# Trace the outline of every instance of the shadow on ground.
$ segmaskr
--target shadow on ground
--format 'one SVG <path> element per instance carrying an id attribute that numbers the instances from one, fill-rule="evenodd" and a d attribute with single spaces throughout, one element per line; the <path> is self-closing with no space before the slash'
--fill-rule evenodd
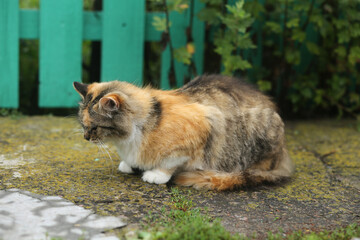
<path id="1" fill-rule="evenodd" d="M 229 231 L 250 235 L 255 232 L 260 236 L 269 231 L 277 231 L 280 227 L 286 232 L 297 230 L 315 230 L 330 229 L 356 222 L 360 224 L 360 133 L 355 130 L 355 121 L 309 121 L 307 122 L 291 122 L 287 124 L 287 137 L 289 152 L 297 167 L 294 177 L 289 183 L 279 186 L 264 186 L 259 188 L 220 193 L 216 192 L 199 191 L 187 188 L 179 189 L 199 207 L 207 208 L 210 215 L 221 218 L 224 225 Z M 125 175 L 115 171 L 120 160 L 113 151 L 108 152 L 83 140 L 81 130 L 75 119 L 54 117 L 23 117 L 19 119 L 0 118 L 1 129 L 0 136 L 0 190 L 15 188 L 29 191 L 38 194 L 60 196 L 101 215 L 122 215 L 127 217 L 128 223 L 137 223 L 146 216 L 149 211 L 158 212 L 163 206 L 167 207 L 170 203 L 170 191 L 165 185 L 154 185 L 142 182 L 139 176 Z"/>

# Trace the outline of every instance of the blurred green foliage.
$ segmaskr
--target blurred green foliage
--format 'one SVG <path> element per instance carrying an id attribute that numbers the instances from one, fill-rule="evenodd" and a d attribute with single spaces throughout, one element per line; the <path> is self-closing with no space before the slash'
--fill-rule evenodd
<path id="1" fill-rule="evenodd" d="M 264 6 L 255 1 L 249 2 L 247 9 L 256 9 L 251 13 L 258 15 L 260 20 L 264 22 L 263 33 L 263 62 L 261 68 L 264 73 L 262 78 L 271 83 L 270 93 L 277 98 L 283 111 L 291 112 L 310 116 L 317 113 L 336 113 L 340 118 L 344 113 L 354 117 L 360 112 L 360 84 L 358 80 L 360 71 L 359 67 L 360 55 L 360 15 L 357 11 L 360 7 L 360 2 L 355 0 L 338 1 L 332 0 L 316 0 L 306 1 L 284 0 L 268 0 Z"/>

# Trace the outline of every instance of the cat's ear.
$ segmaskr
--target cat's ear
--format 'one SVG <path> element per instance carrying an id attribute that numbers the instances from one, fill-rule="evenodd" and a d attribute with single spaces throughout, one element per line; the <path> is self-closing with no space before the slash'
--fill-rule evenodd
<path id="1" fill-rule="evenodd" d="M 87 93 L 88 89 L 88 84 L 85 84 L 77 82 L 73 82 L 73 86 L 75 90 L 79 93 L 82 98 L 84 99 Z"/>
<path id="2" fill-rule="evenodd" d="M 99 102 L 100 106 L 103 110 L 111 112 L 119 110 L 124 100 L 118 95 L 116 94 L 111 94 L 106 96 L 105 96 L 101 98 Z"/>

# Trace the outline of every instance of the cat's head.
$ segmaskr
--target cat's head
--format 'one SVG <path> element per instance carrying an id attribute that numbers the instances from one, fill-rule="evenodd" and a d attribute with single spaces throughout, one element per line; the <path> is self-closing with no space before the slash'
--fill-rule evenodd
<path id="1" fill-rule="evenodd" d="M 100 83 L 86 84 L 75 82 L 73 84 L 74 89 L 79 93 L 82 99 L 79 105 L 79 119 L 84 131 L 84 138 L 89 141 L 97 143 L 97 142 L 110 140 L 116 138 L 124 139 L 130 136 L 132 131 L 133 122 L 132 115 L 132 110 L 128 100 L 128 96 L 120 90 L 120 82 L 114 82 Z"/>

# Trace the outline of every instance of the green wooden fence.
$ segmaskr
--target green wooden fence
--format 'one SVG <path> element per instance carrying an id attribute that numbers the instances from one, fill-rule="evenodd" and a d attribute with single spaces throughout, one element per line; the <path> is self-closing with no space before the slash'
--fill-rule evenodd
<path id="1" fill-rule="evenodd" d="M 80 98 L 72 88 L 72 82 L 82 80 L 82 40 L 94 40 L 101 41 L 102 46 L 101 65 L 101 81 L 122 80 L 142 85 L 143 67 L 144 41 L 160 41 L 161 34 L 152 27 L 153 16 L 164 17 L 164 13 L 146 12 L 145 7 L 145 0 L 103 0 L 103 11 L 93 12 L 83 10 L 83 0 L 41 0 L 39 10 L 19 9 L 19 0 L 0 0 L 0 107 L 7 108 L 19 108 L 19 39 L 39 39 L 39 107 L 75 107 Z M 192 10 L 196 14 L 204 5 L 196 0 L 192 8 L 181 14 L 174 12 L 170 12 L 172 42 L 175 48 L 186 44 L 186 30 L 190 23 L 190 14 Z M 203 61 L 204 24 L 193 17 L 193 35 L 196 51 L 194 60 L 198 73 L 202 73 Z M 160 84 L 162 88 L 169 88 L 168 75 L 171 60 L 169 47 L 163 51 L 161 58 L 161 75 Z M 178 87 L 182 85 L 186 68 L 183 64 L 176 62 L 175 66 L 177 83 Z"/>

